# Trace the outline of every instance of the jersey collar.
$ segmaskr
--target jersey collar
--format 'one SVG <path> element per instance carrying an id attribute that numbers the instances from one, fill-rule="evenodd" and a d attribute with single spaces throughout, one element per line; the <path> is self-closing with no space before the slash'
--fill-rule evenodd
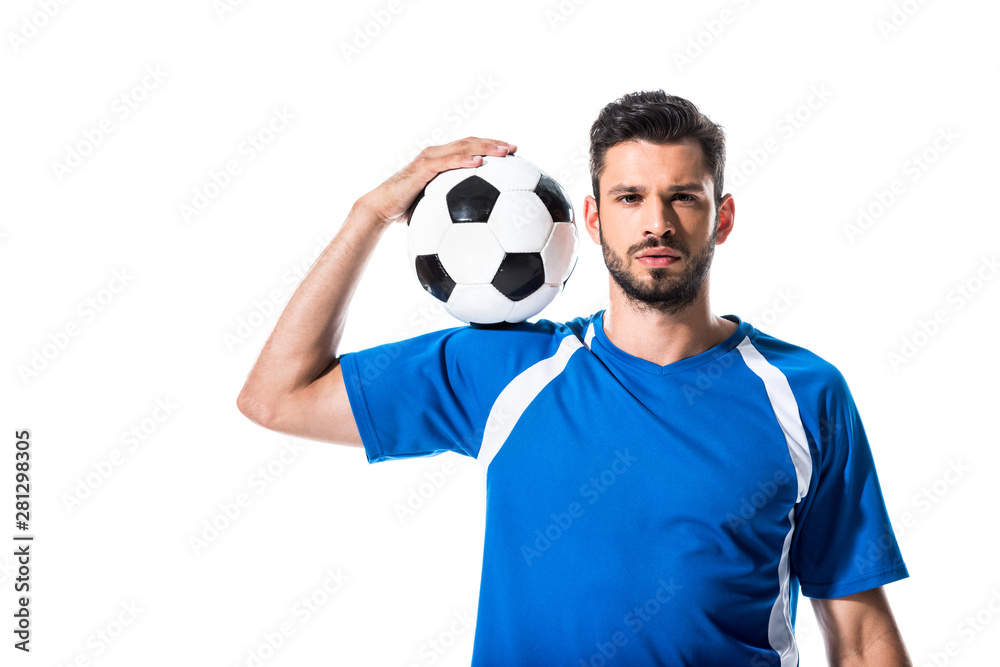
<path id="1" fill-rule="evenodd" d="M 633 356 L 614 345 L 606 335 L 604 331 L 603 316 L 606 310 L 602 310 L 592 316 L 592 321 L 594 329 L 594 340 L 598 341 L 601 349 L 611 355 L 617 360 L 637 369 L 656 375 L 667 375 L 697 367 L 712 361 L 736 348 L 743 339 L 750 334 L 752 328 L 750 324 L 741 320 L 738 316 L 731 314 L 721 316 L 738 324 L 737 329 L 724 341 L 718 345 L 694 356 L 679 360 L 662 366 L 648 360 Z"/>

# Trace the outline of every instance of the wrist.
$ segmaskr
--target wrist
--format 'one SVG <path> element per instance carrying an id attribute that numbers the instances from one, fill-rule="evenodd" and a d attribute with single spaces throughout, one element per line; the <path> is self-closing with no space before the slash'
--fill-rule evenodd
<path id="1" fill-rule="evenodd" d="M 357 199 L 352 208 L 351 216 L 363 219 L 367 222 L 376 223 L 384 227 L 389 226 L 392 221 L 382 214 L 366 195 Z"/>
<path id="2" fill-rule="evenodd" d="M 390 223 L 365 197 L 361 197 L 354 203 L 348 217 L 348 221 L 352 226 L 366 230 L 380 232 L 387 228 Z"/>

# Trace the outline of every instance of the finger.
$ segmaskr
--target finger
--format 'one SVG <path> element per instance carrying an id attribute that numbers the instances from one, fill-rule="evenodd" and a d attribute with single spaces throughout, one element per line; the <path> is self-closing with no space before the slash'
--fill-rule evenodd
<path id="1" fill-rule="evenodd" d="M 441 172 L 454 169 L 476 167 L 481 164 L 481 156 L 476 156 L 464 154 L 450 154 L 437 157 L 418 156 L 406 167 L 385 181 L 379 189 L 383 193 L 381 197 L 387 201 L 397 201 L 402 198 L 409 199 L 413 197 L 435 177 Z"/>
<path id="2" fill-rule="evenodd" d="M 457 140 L 444 145 L 430 146 L 421 151 L 421 156 L 427 158 L 434 158 L 454 154 L 477 155 L 505 155 L 516 151 L 516 145 L 500 140 L 475 137 L 469 137 Z"/>
<path id="3" fill-rule="evenodd" d="M 410 175 L 413 183 L 419 184 L 420 188 L 440 173 L 448 170 L 481 166 L 482 162 L 482 154 L 453 153 L 434 157 L 428 157 L 418 158 L 414 163 L 414 168 Z M 496 152 L 495 155 L 508 154 L 505 152 Z"/>

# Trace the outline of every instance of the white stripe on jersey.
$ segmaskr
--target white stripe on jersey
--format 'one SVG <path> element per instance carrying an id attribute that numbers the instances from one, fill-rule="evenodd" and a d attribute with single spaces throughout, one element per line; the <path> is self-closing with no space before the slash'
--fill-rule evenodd
<path id="1" fill-rule="evenodd" d="M 587 328 L 584 339 L 584 345 L 588 348 L 586 349 L 591 349 L 591 342 L 595 335 L 595 326 L 592 321 Z"/>
<path id="2" fill-rule="evenodd" d="M 504 388 L 492 405 L 477 458 L 481 465 L 485 492 L 487 472 L 489 465 L 507 439 L 526 408 L 531 404 L 548 383 L 560 374 L 575 351 L 584 348 L 576 334 L 571 334 L 564 337 L 554 355 L 537 362 L 520 373 Z"/>
<path id="3" fill-rule="evenodd" d="M 784 374 L 766 360 L 746 336 L 737 347 L 749 369 L 762 380 L 774 413 L 785 436 L 787 447 L 796 472 L 798 487 L 796 506 L 791 509 L 788 516 L 790 526 L 784 540 L 778 568 L 779 586 L 779 595 L 772 608 L 768 628 L 768 638 L 772 647 L 781 657 L 780 667 L 797 667 L 799 658 L 790 617 L 790 596 L 789 551 L 795 524 L 795 509 L 808 490 L 812 472 L 812 461 L 808 442 L 795 398 Z"/>

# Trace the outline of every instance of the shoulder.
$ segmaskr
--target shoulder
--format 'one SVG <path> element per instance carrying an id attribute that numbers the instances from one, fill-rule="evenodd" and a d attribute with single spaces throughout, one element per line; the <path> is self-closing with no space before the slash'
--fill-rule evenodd
<path id="1" fill-rule="evenodd" d="M 447 378 L 447 384 L 459 395 L 473 397 L 484 415 L 495 400 L 513 381 L 530 368 L 549 359 L 571 355 L 583 345 L 584 329 L 590 318 L 577 318 L 568 322 L 558 322 L 542 319 L 536 321 L 500 326 L 466 325 L 434 333 L 427 343 L 412 345 L 412 353 L 423 358 L 411 358 L 409 363 L 423 367 L 422 375 Z"/>
<path id="2" fill-rule="evenodd" d="M 787 380 L 791 389 L 798 399 L 811 403 L 818 401 L 826 403 L 837 398 L 850 397 L 850 392 L 845 378 L 840 370 L 831 362 L 805 347 L 791 343 L 752 328 L 748 338 L 753 346 L 767 362 L 779 370 Z"/>
<path id="3" fill-rule="evenodd" d="M 821 460 L 827 460 L 832 455 L 845 454 L 847 450 L 842 445 L 860 437 L 860 417 L 845 376 L 834 364 L 808 349 L 754 330 L 750 334 L 753 345 L 768 362 L 780 371 L 787 381 L 804 428 L 811 434 Z"/>
<path id="4" fill-rule="evenodd" d="M 501 382 L 508 381 L 530 366 L 557 354 L 561 347 L 575 348 L 578 340 L 582 346 L 586 328 L 597 314 L 562 322 L 540 319 L 534 322 L 498 325 L 466 325 L 442 329 L 399 341 L 391 346 L 393 350 L 385 350 L 395 357 L 405 357 L 410 364 L 424 367 L 429 374 L 435 367 L 452 375 L 458 375 L 483 381 L 489 379 Z"/>
<path id="5" fill-rule="evenodd" d="M 468 325 L 450 330 L 451 343 L 456 353 L 464 357 L 475 359 L 477 363 L 489 362 L 489 356 L 499 355 L 516 362 L 514 366 L 523 366 L 552 356 L 569 339 L 572 345 L 578 341 L 582 344 L 588 327 L 596 315 L 594 314 L 563 322 L 542 319 L 532 322 L 497 325 Z"/>

